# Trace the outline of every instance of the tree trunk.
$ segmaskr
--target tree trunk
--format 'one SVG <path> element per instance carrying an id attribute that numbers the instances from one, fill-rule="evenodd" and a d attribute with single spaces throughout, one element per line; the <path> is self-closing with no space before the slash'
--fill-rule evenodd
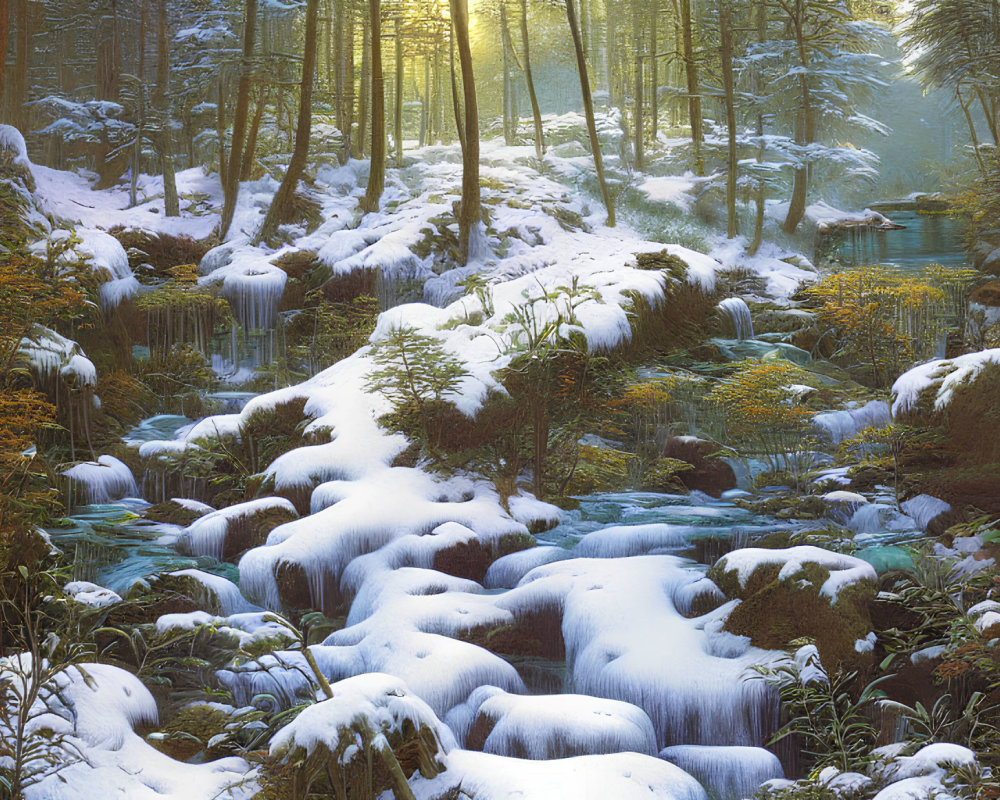
<path id="1" fill-rule="evenodd" d="M 480 150 L 478 108 L 472 61 L 467 0 L 449 0 L 461 66 L 464 110 L 463 163 L 462 191 L 459 218 L 459 257 L 462 265 L 467 265 L 470 253 L 470 244 L 473 228 L 481 224 L 481 213 L 479 167 L 479 154 Z"/>
<path id="2" fill-rule="evenodd" d="M 132 157 L 130 187 L 130 207 L 135 207 L 137 203 L 138 178 L 141 165 L 142 142 L 144 134 L 144 127 L 146 110 L 145 105 L 145 48 L 146 42 L 147 8 L 145 0 L 140 0 L 140 24 L 138 38 L 138 59 L 137 72 L 138 84 L 137 111 L 137 124 Z M 1 5 L 7 0 L 0 0 Z"/>
<path id="3" fill-rule="evenodd" d="M 169 79 L 169 60 L 167 0 L 160 0 L 158 12 L 158 66 L 157 89 L 160 113 L 160 128 L 159 137 L 164 189 L 164 199 L 165 215 L 169 217 L 179 216 L 179 202 L 176 185 L 173 157 L 173 142 L 170 127 Z"/>
<path id="4" fill-rule="evenodd" d="M 250 85 L 256 28 L 257 0 L 246 0 L 244 22 L 241 62 L 228 165 L 225 171 L 224 196 L 223 208 L 220 226 L 220 238 L 225 239 L 232 222 L 238 196 L 240 174 L 250 97 Z"/>
<path id="5" fill-rule="evenodd" d="M 657 50 L 658 46 L 658 26 L 659 8 L 655 4 L 651 9 L 649 22 L 650 28 L 650 72 L 651 88 L 650 101 L 651 105 L 650 112 L 652 128 L 652 140 L 655 144 L 658 137 L 658 117 L 659 113 L 658 90 L 659 78 Z"/>
<path id="6" fill-rule="evenodd" d="M 372 123 L 372 144 L 369 177 L 365 195 L 361 203 L 362 212 L 369 213 L 378 211 L 380 199 L 384 189 L 386 158 L 385 116 L 384 99 L 384 81 L 381 52 L 381 0 L 369 0 L 369 12 L 368 39 L 370 45 L 371 93 Z"/>
<path id="7" fill-rule="evenodd" d="M 9 17 L 8 0 L 0 0 L 0 116 L 3 112 L 6 65 L 6 57 L 8 45 L 9 31 Z"/>
<path id="8" fill-rule="evenodd" d="M 644 119 L 643 98 L 644 90 L 642 54 L 642 17 L 637 2 L 633 10 L 633 36 L 635 56 L 634 61 L 634 151 L 636 169 L 642 170 L 644 166 Z"/>
<path id="9" fill-rule="evenodd" d="M 369 111 L 369 101 L 373 92 L 371 76 L 371 53 L 373 48 L 370 15 L 366 21 L 363 16 L 362 41 L 362 59 L 359 83 L 358 122 L 358 134 L 354 144 L 354 157 L 363 158 L 367 150 Z M 384 129 L 384 77 L 383 80 L 382 96 L 383 110 L 383 122 L 381 123 Z M 381 56 L 380 42 L 378 52 Z"/>
<path id="10" fill-rule="evenodd" d="M 394 125 L 395 162 L 397 169 L 402 168 L 403 164 L 403 100 L 404 68 L 402 38 L 402 20 L 401 15 L 397 14 L 394 19 L 395 37 L 395 93 L 394 98 L 395 102 Z"/>
<path id="11" fill-rule="evenodd" d="M 506 3 L 502 3 L 500 7 L 500 18 L 503 71 L 503 133 L 506 146 L 512 146 L 515 142 L 515 126 L 513 110 L 512 91 L 510 40 L 506 10 Z"/>
<path id="12" fill-rule="evenodd" d="M 419 134 L 419 147 L 423 148 L 428 142 L 430 119 L 431 82 L 430 61 L 430 57 L 428 53 L 424 53 L 424 62 L 423 92 L 420 94 L 421 110 Z"/>
<path id="13" fill-rule="evenodd" d="M 247 181 L 252 178 L 257 142 L 262 118 L 267 102 L 267 89 L 264 85 L 259 90 L 253 118 L 251 122 L 241 162 L 239 181 Z"/>
<path id="14" fill-rule="evenodd" d="M 693 26 L 691 11 L 691 0 L 680 0 L 679 6 L 683 48 L 683 59 L 685 67 L 688 101 L 688 114 L 691 131 L 695 173 L 700 176 L 704 174 L 704 161 L 702 153 L 703 134 L 702 125 L 702 114 L 698 68 L 694 53 Z"/>
<path id="15" fill-rule="evenodd" d="M 574 4 L 574 0 L 565 0 L 568 21 L 574 44 L 583 102 L 588 128 L 589 138 L 594 160 L 597 176 L 607 213 L 607 227 L 615 227 L 615 210 L 605 178 L 601 150 L 597 134 L 589 78 Z"/>
<path id="16" fill-rule="evenodd" d="M 738 232 L 738 224 L 736 212 L 736 198 L 738 162 L 734 78 L 732 52 L 732 33 L 729 0 L 722 0 L 719 7 L 720 49 L 721 65 L 728 138 L 726 195 L 727 219 L 727 235 L 730 239 L 735 238 Z"/>
<path id="17" fill-rule="evenodd" d="M 312 97 L 316 67 L 318 16 L 319 0 L 308 0 L 306 9 L 305 35 L 299 108 L 293 152 L 283 180 L 273 199 L 263 223 L 254 240 L 255 245 L 272 238 L 279 225 L 288 221 L 296 188 L 306 165 L 308 155 L 311 126 Z"/>
<path id="18" fill-rule="evenodd" d="M 451 36 L 449 37 L 450 51 L 449 67 L 450 71 L 450 80 L 453 110 L 457 135 L 460 143 L 461 148 L 464 152 L 465 146 L 465 132 L 462 120 L 462 109 L 458 86 L 455 47 L 455 36 L 454 23 L 452 20 Z"/>
<path id="19" fill-rule="evenodd" d="M 10 115 L 13 125 L 23 131 L 27 126 L 27 122 L 24 107 L 27 97 L 27 78 L 29 63 L 29 54 L 31 35 L 30 29 L 29 0 L 17 0 L 15 26 L 16 24 L 16 43 L 17 47 L 9 106 Z"/>
<path id="20" fill-rule="evenodd" d="M 527 0 L 521 0 L 521 30 L 523 49 L 524 69 L 533 116 L 536 156 L 540 162 L 546 149 L 539 105 L 534 83 L 531 65 L 528 29 Z"/>
<path id="21" fill-rule="evenodd" d="M 811 91 L 808 76 L 809 61 L 806 49 L 804 22 L 805 11 L 804 0 L 795 0 L 795 16 L 792 21 L 802 71 L 798 77 L 802 98 L 802 106 L 795 125 L 796 141 L 801 145 L 807 145 L 815 141 L 815 114 L 812 106 Z M 792 194 L 786 218 L 782 226 L 784 231 L 789 234 L 794 233 L 803 218 L 807 203 L 809 173 L 807 165 L 794 170 Z"/>

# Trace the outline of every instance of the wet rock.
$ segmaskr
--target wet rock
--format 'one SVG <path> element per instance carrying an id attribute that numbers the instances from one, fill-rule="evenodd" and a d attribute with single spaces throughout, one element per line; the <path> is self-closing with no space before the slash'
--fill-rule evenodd
<path id="1" fill-rule="evenodd" d="M 713 456 L 719 449 L 718 445 L 706 440 L 689 436 L 676 436 L 668 438 L 664 445 L 663 456 L 690 464 L 693 469 L 680 472 L 677 476 L 687 489 L 702 491 L 714 497 L 718 497 L 724 492 L 737 487 L 737 479 L 732 467 L 724 461 Z"/>

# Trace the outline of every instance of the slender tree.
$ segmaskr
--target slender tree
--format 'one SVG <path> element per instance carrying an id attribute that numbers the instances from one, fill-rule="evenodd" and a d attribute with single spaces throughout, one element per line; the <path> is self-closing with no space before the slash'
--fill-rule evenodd
<path id="1" fill-rule="evenodd" d="M 279 225 L 288 220 L 292 211 L 294 194 L 306 165 L 310 140 L 312 98 L 316 67 L 319 0 L 307 0 L 305 34 L 300 92 L 300 101 L 293 152 L 288 167 L 281 184 L 273 199 L 263 223 L 255 238 L 255 244 L 272 239 Z"/>
<path id="2" fill-rule="evenodd" d="M 738 232 L 738 224 L 736 210 L 736 197 L 738 161 L 733 56 L 732 18 L 729 0 L 719 0 L 718 18 L 720 38 L 720 53 L 724 103 L 726 115 L 727 135 L 727 178 L 726 187 L 727 233 L 728 238 L 735 238 Z"/>
<path id="3" fill-rule="evenodd" d="M 395 58 L 394 129 L 395 163 L 397 168 L 401 168 L 403 164 L 403 95 L 404 75 L 403 42 L 402 13 L 397 13 L 394 19 Z"/>
<path id="4" fill-rule="evenodd" d="M 527 0 L 521 0 L 521 18 L 520 22 L 523 51 L 523 65 L 533 115 L 536 156 L 540 162 L 546 149 L 540 109 L 534 83 L 530 57 L 529 33 L 528 28 L 528 11 Z"/>
<path id="5" fill-rule="evenodd" d="M 386 161 L 385 111 L 384 82 L 381 47 L 381 0 L 369 0 L 369 25 L 371 98 L 372 120 L 372 140 L 369 176 L 365 194 L 360 207 L 367 214 L 378 210 L 381 196 L 384 190 Z"/>
<path id="6" fill-rule="evenodd" d="M 589 79 L 584 49 L 577 17 L 574 0 L 564 0 L 569 25 L 574 45 L 583 103 L 587 122 L 590 143 L 602 196 L 607 212 L 607 227 L 614 227 L 616 223 L 614 206 L 604 174 L 603 161 L 597 131 Z"/>
<path id="7" fill-rule="evenodd" d="M 171 124 L 169 85 L 169 24 L 167 8 L 167 0 L 159 0 L 157 30 L 157 106 L 159 110 L 160 126 L 158 137 L 163 179 L 165 215 L 169 217 L 179 216 L 179 202 L 176 185 Z"/>
<path id="8" fill-rule="evenodd" d="M 470 255 L 470 241 L 473 229 L 481 223 L 481 212 L 479 166 L 479 133 L 478 108 L 472 60 L 467 0 L 450 0 L 450 7 L 461 67 L 464 111 L 464 136 L 462 141 L 463 163 L 462 191 L 459 216 L 459 250 L 460 260 L 463 265 L 467 263 Z"/>
<path id="9" fill-rule="evenodd" d="M 687 88 L 688 113 L 693 151 L 695 171 L 697 175 L 704 175 L 704 160 L 702 152 L 703 141 L 701 95 L 698 65 L 695 55 L 694 40 L 694 31 L 691 8 L 691 0 L 679 0 L 679 11 L 683 53 L 682 52 Z"/>
<path id="10" fill-rule="evenodd" d="M 5 82 L 6 56 L 8 44 L 9 28 L 9 19 L 8 0 L 0 0 L 0 55 L 0 87 L 0 111 L 3 107 Z"/>
<path id="11" fill-rule="evenodd" d="M 231 225 L 238 197 L 239 181 L 250 98 L 250 84 L 252 72 L 256 30 L 257 0 L 246 0 L 244 18 L 242 53 L 228 164 L 225 174 L 223 210 L 220 225 L 220 238 L 225 238 Z"/>

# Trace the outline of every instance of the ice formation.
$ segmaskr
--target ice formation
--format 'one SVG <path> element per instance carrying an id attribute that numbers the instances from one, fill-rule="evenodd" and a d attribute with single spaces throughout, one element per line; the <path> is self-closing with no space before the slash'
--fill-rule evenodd
<path id="1" fill-rule="evenodd" d="M 191 523 L 184 531 L 180 544 L 190 552 L 196 555 L 207 555 L 222 561 L 228 535 L 234 536 L 247 529 L 251 519 L 255 516 L 276 510 L 280 510 L 293 517 L 298 516 L 293 504 L 285 498 L 265 497 L 237 504 L 217 511 L 212 510 Z"/>
<path id="2" fill-rule="evenodd" d="M 729 320 L 735 333 L 735 338 L 742 340 L 754 338 L 754 332 L 750 310 L 745 301 L 738 297 L 730 297 L 721 301 L 717 307 Z"/>
<path id="3" fill-rule="evenodd" d="M 761 747 L 708 747 L 693 745 L 678 745 L 662 749 L 660 757 L 678 766 L 697 779 L 705 788 L 711 797 L 721 800 L 738 800 L 753 796 L 759 786 L 766 781 L 783 777 L 784 773 L 777 756 Z"/>
<path id="4" fill-rule="evenodd" d="M 44 381 L 50 381 L 57 376 L 68 385 L 78 388 L 96 386 L 98 377 L 96 367 L 85 355 L 77 343 L 44 326 L 35 324 L 29 337 L 22 339 L 19 352 L 28 362 L 34 374 Z"/>
<path id="5" fill-rule="evenodd" d="M 866 428 L 881 428 L 890 424 L 892 420 L 889 406 L 885 401 L 873 400 L 861 407 L 820 413 L 812 417 L 812 424 L 820 429 L 834 444 L 838 444 L 856 435 Z"/>
<path id="6" fill-rule="evenodd" d="M 70 484 L 70 492 L 74 504 L 100 504 L 107 503 L 127 497 L 136 497 L 139 493 L 138 487 L 129 467 L 121 461 L 111 455 L 100 455 L 96 462 L 86 462 L 78 464 L 60 473 L 67 478 Z"/>

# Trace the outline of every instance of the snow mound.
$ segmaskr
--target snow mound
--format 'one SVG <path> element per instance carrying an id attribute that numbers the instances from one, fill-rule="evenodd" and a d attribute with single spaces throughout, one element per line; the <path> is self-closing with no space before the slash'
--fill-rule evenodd
<path id="1" fill-rule="evenodd" d="M 916 408 L 923 393 L 934 390 L 934 411 L 941 411 L 950 404 L 956 388 L 963 383 L 972 382 L 987 365 L 1000 363 L 1000 347 L 962 355 L 952 359 L 933 360 L 917 366 L 902 374 L 893 384 L 892 391 L 895 398 L 892 407 L 892 413 L 894 417 L 910 412 Z"/>
<path id="2" fill-rule="evenodd" d="M 136 497 L 139 493 L 138 487 L 129 467 L 115 457 L 108 455 L 101 455 L 96 462 L 85 462 L 76 465 L 60 473 L 69 480 L 71 497 L 76 501 L 82 498 L 82 504 L 101 504 L 108 503 L 128 497 Z"/>

